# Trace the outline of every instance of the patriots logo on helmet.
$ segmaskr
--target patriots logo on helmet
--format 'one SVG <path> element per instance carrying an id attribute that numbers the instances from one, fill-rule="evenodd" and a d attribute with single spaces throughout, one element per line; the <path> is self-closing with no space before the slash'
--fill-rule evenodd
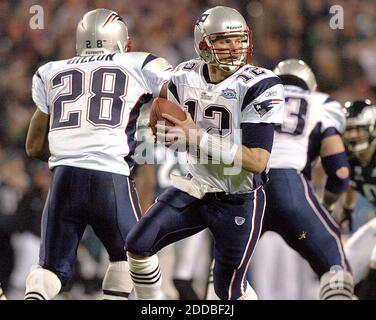
<path id="1" fill-rule="evenodd" d="M 259 113 L 260 117 L 262 117 L 272 109 L 273 109 L 274 105 L 280 104 L 280 103 L 284 101 L 280 99 L 268 99 L 254 105 L 255 110 Z"/>
<path id="2" fill-rule="evenodd" d="M 102 27 L 103 28 L 108 24 L 114 21 L 122 21 L 124 22 L 123 18 L 115 12 L 111 12 L 113 13 L 109 14 L 107 18 L 103 24 Z"/>
<path id="3" fill-rule="evenodd" d="M 200 25 L 199 24 L 204 22 L 209 15 L 210 14 L 205 13 L 203 14 L 197 19 L 196 24 L 196 25 Z"/>

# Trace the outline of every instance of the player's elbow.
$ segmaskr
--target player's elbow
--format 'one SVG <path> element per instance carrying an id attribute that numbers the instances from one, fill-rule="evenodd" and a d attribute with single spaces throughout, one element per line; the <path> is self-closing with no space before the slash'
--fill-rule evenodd
<path id="1" fill-rule="evenodd" d="M 244 169 L 253 173 L 254 174 L 260 174 L 266 169 L 266 165 L 265 165 L 262 163 L 254 163 L 247 165 L 243 166 Z"/>
<path id="2" fill-rule="evenodd" d="M 36 150 L 32 148 L 26 148 L 26 153 L 28 157 L 34 158 L 38 158 L 40 156 L 41 152 Z"/>
<path id="3" fill-rule="evenodd" d="M 37 145 L 28 141 L 27 140 L 25 147 L 26 152 L 27 156 L 34 158 L 38 158 L 42 155 L 43 151 L 43 147 L 40 147 Z"/>

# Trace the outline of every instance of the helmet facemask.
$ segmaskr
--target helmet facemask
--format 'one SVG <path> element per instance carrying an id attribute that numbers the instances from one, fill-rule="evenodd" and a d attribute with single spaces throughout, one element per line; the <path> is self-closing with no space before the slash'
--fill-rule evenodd
<path id="1" fill-rule="evenodd" d="M 213 65 L 225 72 L 234 72 L 249 61 L 249 57 L 251 54 L 251 39 L 249 31 L 235 31 L 231 32 L 226 32 L 214 33 L 204 36 L 202 41 L 199 44 L 200 55 L 206 63 Z M 226 39 L 236 39 L 236 44 L 235 48 L 230 48 L 231 44 L 226 42 Z"/>
<path id="2" fill-rule="evenodd" d="M 376 107 L 371 104 L 369 100 L 363 101 L 355 101 L 352 103 L 348 102 L 345 104 L 346 120 L 346 130 L 343 136 L 344 142 L 347 148 L 351 152 L 358 153 L 367 150 L 371 144 L 375 143 L 376 133 Z"/>
<path id="3" fill-rule="evenodd" d="M 359 153 L 364 151 L 368 149 L 370 145 L 375 139 L 373 124 L 372 126 L 347 126 L 345 133 L 343 135 L 343 139 L 347 149 L 351 152 L 355 153 Z"/>

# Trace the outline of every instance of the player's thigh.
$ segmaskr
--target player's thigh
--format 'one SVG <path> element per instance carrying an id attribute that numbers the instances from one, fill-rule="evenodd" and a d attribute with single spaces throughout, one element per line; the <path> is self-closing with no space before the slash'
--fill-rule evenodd
<path id="1" fill-rule="evenodd" d="M 52 176 L 49 191 L 43 212 L 42 219 L 42 223 L 40 257 L 40 265 L 57 273 L 60 277 L 65 278 L 69 277 L 76 259 L 76 254 L 78 245 L 82 237 L 86 224 L 86 216 L 84 210 L 88 186 L 87 183 L 87 175 L 88 173 L 72 167 L 61 166 L 54 168 Z"/>
<path id="2" fill-rule="evenodd" d="M 245 195 L 231 195 L 228 200 L 215 201 L 208 205 L 206 218 L 210 220 L 209 227 L 213 234 L 214 238 L 214 254 L 215 260 L 214 271 L 214 287 L 217 294 L 221 299 L 237 299 L 243 294 L 246 283 L 245 277 L 250 259 L 254 251 L 260 235 L 264 212 L 265 196 L 263 189 L 261 187 L 252 193 Z"/>
<path id="3" fill-rule="evenodd" d="M 258 188 L 255 192 L 241 195 L 233 195 L 227 200 L 213 201 L 209 202 L 205 212 L 207 223 L 214 237 L 214 254 L 216 262 L 224 262 L 231 265 L 239 266 L 239 264 L 247 263 L 254 250 L 260 235 L 264 212 L 265 194 L 262 188 Z"/>
<path id="4" fill-rule="evenodd" d="M 303 175 L 287 170 L 271 171 L 270 180 L 266 189 L 267 196 L 266 217 L 266 225 L 269 230 L 279 233 L 290 246 L 301 254 L 310 264 L 313 269 L 320 275 L 330 270 L 332 266 L 337 265 L 343 267 L 348 267 L 343 250 L 338 227 L 327 210 L 323 208 L 308 182 Z"/>
<path id="5" fill-rule="evenodd" d="M 149 256 L 157 252 L 164 247 L 172 243 L 192 235 L 206 228 L 206 226 L 199 212 L 200 200 L 197 199 L 175 188 L 169 188 L 159 197 L 156 202 L 147 212 L 131 231 L 127 238 L 127 250 L 144 256 Z"/>
<path id="6" fill-rule="evenodd" d="M 126 237 L 131 228 L 136 224 L 141 217 L 141 212 L 133 180 L 126 176 L 107 172 L 102 172 L 98 171 L 93 176 L 91 182 L 92 186 L 89 218 L 89 222 L 94 231 L 105 247 L 109 255 L 110 261 L 117 261 L 126 260 L 126 253 L 124 249 Z"/>

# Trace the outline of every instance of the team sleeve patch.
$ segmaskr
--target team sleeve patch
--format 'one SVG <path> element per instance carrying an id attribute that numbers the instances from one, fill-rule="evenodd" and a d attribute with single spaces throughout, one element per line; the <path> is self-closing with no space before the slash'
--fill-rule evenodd
<path id="1" fill-rule="evenodd" d="M 258 103 L 255 103 L 254 107 L 260 116 L 261 117 L 262 117 L 268 112 L 276 105 L 280 104 L 285 101 L 281 99 L 268 99 Z"/>
<path id="2" fill-rule="evenodd" d="M 264 87 L 262 91 L 259 89 L 260 94 L 256 97 L 241 111 L 242 117 L 242 123 L 248 122 L 253 123 L 257 123 L 261 122 L 266 123 L 273 123 L 277 124 L 283 122 L 284 108 L 284 104 L 285 100 L 284 95 L 284 89 L 282 84 L 276 82 L 272 87 L 269 81 L 269 85 Z"/>

